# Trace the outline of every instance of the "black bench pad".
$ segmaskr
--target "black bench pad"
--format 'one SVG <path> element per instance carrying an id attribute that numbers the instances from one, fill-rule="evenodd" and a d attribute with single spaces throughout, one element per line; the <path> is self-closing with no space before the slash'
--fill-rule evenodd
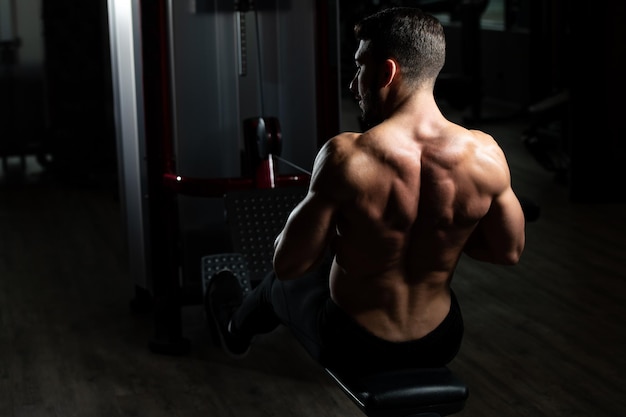
<path id="1" fill-rule="evenodd" d="M 356 378 L 345 378 L 327 368 L 326 372 L 335 380 L 342 389 L 368 417 L 444 416 L 452 414 L 462 410 L 469 393 L 468 387 L 461 381 L 446 367 L 441 368 L 411 369 L 380 373 L 368 376 Z"/>

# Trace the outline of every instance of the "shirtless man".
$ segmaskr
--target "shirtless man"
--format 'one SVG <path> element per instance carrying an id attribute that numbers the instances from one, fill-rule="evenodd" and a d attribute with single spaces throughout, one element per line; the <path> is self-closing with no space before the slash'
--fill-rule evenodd
<path id="1" fill-rule="evenodd" d="M 503 152 L 491 136 L 479 131 L 466 129 L 447 120 L 440 111 L 433 96 L 434 83 L 444 63 L 445 41 L 442 27 L 436 19 L 414 8 L 390 8 L 366 18 L 354 28 L 360 43 L 355 55 L 357 72 L 350 86 L 371 129 L 363 133 L 343 133 L 327 141 L 316 157 L 308 194 L 290 215 L 275 244 L 274 271 L 244 301 L 232 277 L 218 276 L 210 291 L 214 315 L 221 332 L 222 347 L 234 354 L 246 352 L 253 335 L 271 330 L 281 323 L 289 326 L 311 354 L 325 366 L 342 367 L 352 373 L 409 367 L 446 365 L 458 352 L 463 332 L 462 316 L 450 285 L 456 265 L 463 253 L 479 260 L 508 265 L 517 263 L 524 247 L 524 213 L 512 189 L 509 169 Z"/>

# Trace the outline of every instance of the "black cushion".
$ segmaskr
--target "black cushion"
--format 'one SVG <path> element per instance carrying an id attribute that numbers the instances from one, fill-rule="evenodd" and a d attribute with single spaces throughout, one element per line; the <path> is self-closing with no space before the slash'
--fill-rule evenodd
<path id="1" fill-rule="evenodd" d="M 397 417 L 437 415 L 443 416 L 455 413 L 462 410 L 469 393 L 468 387 L 447 368 L 408 369 L 381 373 L 356 378 L 344 377 L 329 369 L 325 369 L 335 380 L 343 390 L 368 417 Z"/>

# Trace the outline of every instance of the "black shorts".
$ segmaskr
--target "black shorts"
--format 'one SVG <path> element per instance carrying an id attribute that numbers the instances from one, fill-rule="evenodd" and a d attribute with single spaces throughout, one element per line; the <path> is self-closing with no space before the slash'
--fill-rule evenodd
<path id="1" fill-rule="evenodd" d="M 318 326 L 321 344 L 320 360 L 321 364 L 339 372 L 351 375 L 361 375 L 388 370 L 406 369 L 415 367 L 420 368 L 439 367 L 448 364 L 457 354 L 461 344 L 464 328 L 461 311 L 454 293 L 452 293 L 450 311 L 442 323 L 434 330 L 422 338 L 410 341 L 400 342 L 387 341 L 376 336 L 361 326 L 331 300 L 327 300 L 325 308 L 320 312 Z"/>
<path id="2" fill-rule="evenodd" d="M 290 281 L 278 281 L 274 273 L 269 273 L 265 278 L 246 298 L 233 317 L 233 328 L 246 337 L 271 331 L 281 323 L 290 328 L 294 335 L 316 361 L 336 371 L 359 375 L 386 370 L 393 370 L 417 367 L 440 367 L 450 362 L 458 352 L 463 334 L 463 321 L 457 299 L 452 292 L 450 312 L 438 327 L 420 339 L 404 342 L 391 342 L 377 337 L 361 326 L 331 300 L 328 279 L 330 261 L 317 270 Z"/>

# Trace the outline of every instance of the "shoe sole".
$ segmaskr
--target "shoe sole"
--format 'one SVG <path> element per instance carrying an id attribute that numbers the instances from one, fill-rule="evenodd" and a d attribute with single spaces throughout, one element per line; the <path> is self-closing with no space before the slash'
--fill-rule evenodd
<path id="1" fill-rule="evenodd" d="M 210 328 L 214 341 L 216 334 L 219 341 L 219 347 L 230 357 L 234 359 L 242 359 L 246 357 L 250 351 L 250 347 L 247 348 L 245 352 L 239 354 L 234 352 L 229 349 L 225 341 L 223 333 L 220 329 L 220 325 L 214 313 L 214 306 L 209 295 L 209 291 L 207 291 L 207 312 L 211 319 L 210 321 L 211 325 Z"/>

